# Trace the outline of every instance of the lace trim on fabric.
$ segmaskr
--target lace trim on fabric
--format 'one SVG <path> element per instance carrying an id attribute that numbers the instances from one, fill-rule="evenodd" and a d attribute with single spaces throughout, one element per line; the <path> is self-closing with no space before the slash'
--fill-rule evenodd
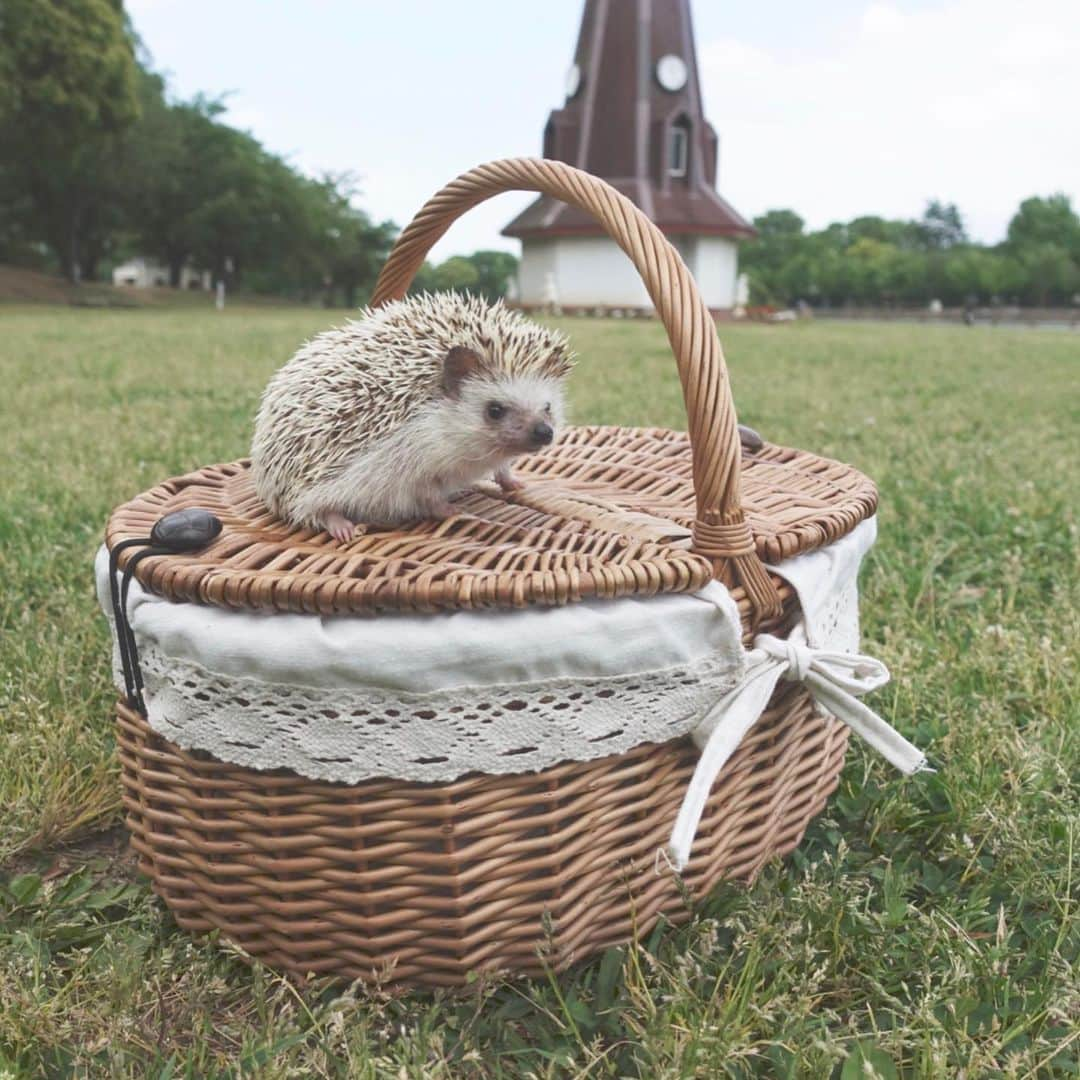
<path id="1" fill-rule="evenodd" d="M 537 771 L 566 760 L 587 761 L 625 751 L 645 742 L 661 743 L 690 733 L 710 705 L 739 682 L 743 667 L 711 656 L 683 667 L 617 677 L 468 688 L 417 695 L 366 687 L 353 690 L 311 688 L 217 674 L 191 662 L 169 658 L 147 643 L 141 653 L 150 725 L 181 748 L 205 750 L 222 760 L 258 769 L 289 768 L 309 778 L 353 783 L 378 777 L 443 783 L 471 773 L 505 774 Z"/>

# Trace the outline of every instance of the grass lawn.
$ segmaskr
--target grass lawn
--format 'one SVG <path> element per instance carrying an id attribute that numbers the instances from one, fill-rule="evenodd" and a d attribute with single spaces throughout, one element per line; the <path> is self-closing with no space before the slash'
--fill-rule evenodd
<path id="1" fill-rule="evenodd" d="M 1057 332 L 844 324 L 722 328 L 741 417 L 771 439 L 853 462 L 881 485 L 881 538 L 863 577 L 866 650 L 889 664 L 895 680 L 870 702 L 929 753 L 940 772 L 905 780 L 854 744 L 839 789 L 795 856 L 768 869 L 752 889 L 722 887 L 683 929 L 667 929 L 550 983 L 488 985 L 462 1000 L 421 994 L 398 999 L 322 985 L 299 988 L 213 944 L 182 935 L 121 853 L 105 625 L 94 602 L 90 567 L 110 507 L 165 477 L 246 453 L 256 399 L 270 372 L 330 316 L 312 310 L 144 311 L 0 308 L 0 1077 L 41 1075 L 387 1077 L 532 1076 L 1050 1077 L 1080 1074 L 1080 745 L 1076 504 L 1080 334 Z M 582 360 L 572 382 L 573 412 L 578 420 L 683 426 L 681 397 L 662 329 L 654 323 L 567 321 Z"/>

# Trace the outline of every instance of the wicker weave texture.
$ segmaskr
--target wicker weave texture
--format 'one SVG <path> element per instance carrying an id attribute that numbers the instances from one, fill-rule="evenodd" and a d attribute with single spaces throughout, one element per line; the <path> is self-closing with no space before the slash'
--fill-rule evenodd
<path id="1" fill-rule="evenodd" d="M 458 504 L 460 513 L 443 522 L 421 522 L 407 530 L 374 530 L 342 546 L 323 533 L 292 529 L 270 515 L 254 493 L 245 462 L 213 466 L 165 482 L 118 508 L 110 518 L 105 539 L 110 547 L 129 537 L 146 536 L 161 514 L 198 505 L 216 512 L 225 528 L 213 545 L 193 555 L 146 558 L 135 571 L 143 586 L 168 598 L 223 606 L 323 613 L 370 613 L 561 604 L 581 599 L 698 590 L 712 578 L 713 564 L 689 550 L 695 512 L 691 445 L 687 434 L 659 429 L 584 427 L 568 429 L 549 450 L 522 459 L 518 471 L 527 486 L 510 497 L 494 489 L 465 496 Z M 770 563 L 825 544 L 846 534 L 877 508 L 876 487 L 854 468 L 805 452 L 767 445 L 742 458 L 742 500 L 755 534 L 757 554 Z M 742 587 L 732 591 L 750 605 Z"/>
<path id="2" fill-rule="evenodd" d="M 467 778 L 443 786 L 381 781 L 349 786 L 309 781 L 292 774 L 263 774 L 182 751 L 152 732 L 138 714 L 120 703 L 117 730 L 127 820 L 141 867 L 184 928 L 197 933 L 217 929 L 254 956 L 301 977 L 311 973 L 426 986 L 463 986 L 469 973 L 487 970 L 540 975 L 544 961 L 559 969 L 651 928 L 662 914 L 675 923 L 689 915 L 671 873 L 656 871 L 656 853 L 666 842 L 698 754 L 688 739 L 587 763 L 566 763 L 536 774 Z M 784 684 L 716 782 L 683 880 L 695 897 L 705 895 L 722 877 L 750 881 L 770 859 L 791 852 L 836 785 L 847 741 L 847 728 L 814 712 L 802 687 Z"/>

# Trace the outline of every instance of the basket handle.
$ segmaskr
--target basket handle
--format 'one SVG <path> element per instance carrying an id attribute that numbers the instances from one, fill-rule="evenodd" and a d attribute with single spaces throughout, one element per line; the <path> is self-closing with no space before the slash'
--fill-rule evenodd
<path id="1" fill-rule="evenodd" d="M 604 181 L 564 163 L 547 159 L 515 158 L 491 162 L 464 173 L 433 196 L 400 235 L 379 276 L 372 300 L 373 308 L 403 297 L 430 249 L 463 212 L 497 194 L 518 190 L 539 192 L 582 209 L 596 218 L 634 263 L 666 329 L 680 375 L 688 421 L 696 502 L 692 549 L 712 561 L 716 576 L 726 583 L 741 582 L 758 618 L 779 615 L 779 596 L 756 552 L 751 529 L 742 512 L 740 485 L 740 441 L 726 367 L 714 322 L 684 262 L 657 227 L 629 200 Z"/>

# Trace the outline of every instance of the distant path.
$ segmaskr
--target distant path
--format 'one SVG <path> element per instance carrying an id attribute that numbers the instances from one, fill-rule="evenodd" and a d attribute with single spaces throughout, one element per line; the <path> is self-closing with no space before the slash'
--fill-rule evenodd
<path id="1" fill-rule="evenodd" d="M 1021 308 L 1012 305 L 996 309 L 982 306 L 975 309 L 975 326 L 1064 330 L 1080 330 L 1080 309 L 1060 308 Z M 963 325 L 963 310 L 959 308 L 948 308 L 936 315 L 925 309 L 846 308 L 848 309 L 813 310 L 813 317 L 825 321 L 866 322 L 899 322 L 923 325 Z"/>
<path id="2" fill-rule="evenodd" d="M 902 323 L 926 326 L 957 327 L 964 325 L 961 319 L 953 317 L 920 317 L 902 314 L 887 316 L 865 315 L 840 315 L 815 313 L 814 319 L 822 322 L 867 323 Z M 973 328 L 999 328 L 1051 330 L 1080 332 L 1080 320 L 1050 319 L 1002 318 L 995 321 L 987 317 L 976 317 Z"/>

